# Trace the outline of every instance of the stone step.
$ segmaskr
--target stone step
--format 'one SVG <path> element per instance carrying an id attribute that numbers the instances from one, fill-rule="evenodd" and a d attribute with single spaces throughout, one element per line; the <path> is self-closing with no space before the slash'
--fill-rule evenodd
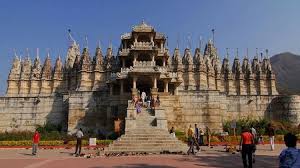
<path id="1" fill-rule="evenodd" d="M 160 152 L 164 151 L 177 152 L 183 151 L 181 152 L 187 152 L 188 148 L 189 147 L 179 147 L 181 148 L 175 147 L 177 148 L 171 147 L 153 147 L 149 146 L 151 147 L 120 147 L 108 148 L 107 151 L 113 152 L 111 151 L 118 152 L 145 152 L 156 151 Z"/>
<path id="2" fill-rule="evenodd" d="M 167 143 L 169 144 L 165 143 L 144 143 L 134 144 L 130 143 L 132 144 L 126 143 L 127 144 L 123 143 L 116 143 L 112 146 L 117 147 L 121 147 L 119 146 L 128 147 L 154 147 L 152 146 L 159 147 L 157 146 L 164 147 L 177 147 L 182 145 L 179 143 Z"/>
<path id="3" fill-rule="evenodd" d="M 163 144 L 163 143 L 167 144 L 171 144 L 175 143 L 178 144 L 178 143 L 182 144 L 183 143 L 177 140 L 156 140 L 146 141 L 134 140 L 128 141 L 122 140 L 120 141 L 115 141 L 112 143 L 117 144 L 126 144 L 130 143 L 135 144 L 135 143 L 144 144 Z"/>

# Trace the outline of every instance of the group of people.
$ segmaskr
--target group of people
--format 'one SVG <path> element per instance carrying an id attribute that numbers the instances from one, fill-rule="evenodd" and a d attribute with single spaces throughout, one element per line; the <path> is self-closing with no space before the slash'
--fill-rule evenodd
<path id="1" fill-rule="evenodd" d="M 198 127 L 196 123 L 193 129 L 191 124 L 189 127 L 189 128 L 187 132 L 188 138 L 188 142 L 189 148 L 187 152 L 187 154 L 191 154 L 189 153 L 195 154 L 195 152 L 194 147 L 196 146 L 198 151 L 200 151 L 200 146 L 203 146 L 204 144 L 204 137 L 205 133 L 203 129 Z M 209 128 L 207 127 L 206 126 L 207 144 L 209 147 L 210 145 L 210 141 L 211 133 Z"/>
<path id="2" fill-rule="evenodd" d="M 75 135 L 76 137 L 76 144 L 75 153 L 74 153 L 76 157 L 80 155 L 81 153 L 82 139 L 84 135 L 83 136 L 83 132 L 81 128 L 79 128 Z M 40 134 L 37 129 L 34 133 L 32 141 L 33 141 L 32 150 L 32 155 L 36 155 L 37 153 L 38 145 L 40 141 L 41 136 L 40 135 Z"/>
<path id="3" fill-rule="evenodd" d="M 240 144 L 239 150 L 241 151 L 244 168 L 252 168 L 252 163 L 255 163 L 255 157 L 256 145 L 260 143 L 264 144 L 263 141 L 262 135 L 257 133 L 256 129 L 255 129 L 252 125 L 250 129 L 243 127 L 242 126 L 242 130 Z M 299 168 L 300 166 L 300 149 L 296 148 L 297 141 L 297 137 L 294 135 L 290 133 L 289 133 L 284 136 L 285 145 L 288 147 L 282 151 L 279 156 L 279 167 L 282 168 Z M 266 130 L 267 133 L 269 137 L 271 151 L 275 150 L 275 145 L 274 141 L 275 137 L 275 131 L 274 127 L 270 124 L 269 124 Z"/>
<path id="4" fill-rule="evenodd" d="M 142 106 L 143 107 L 147 107 L 145 108 L 151 109 L 149 108 L 154 109 L 156 107 L 160 106 L 160 99 L 158 94 L 155 101 L 154 99 L 155 98 L 151 96 L 146 94 L 146 92 L 142 92 L 141 94 L 138 94 L 138 96 L 134 96 L 132 100 L 132 103 L 136 109 L 137 114 L 141 113 Z"/>

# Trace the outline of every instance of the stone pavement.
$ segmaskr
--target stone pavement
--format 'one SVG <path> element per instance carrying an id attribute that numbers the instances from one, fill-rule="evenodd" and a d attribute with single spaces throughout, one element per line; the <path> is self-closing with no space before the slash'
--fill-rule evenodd
<path id="1" fill-rule="evenodd" d="M 64 149 L 42 150 L 38 150 L 38 156 L 31 156 L 31 149 L 0 149 L 0 167 L 3 168 L 72 168 L 102 168 L 107 167 L 118 168 L 127 167 L 138 168 L 151 167 L 156 168 L 163 167 L 167 168 L 186 167 L 191 168 L 196 167 L 211 168 L 222 167 L 235 168 L 242 167 L 242 161 L 240 153 L 233 154 L 225 152 L 224 147 L 222 146 L 217 146 L 213 148 L 202 147 L 204 149 L 195 156 L 181 155 L 158 155 L 136 156 L 106 157 L 105 156 L 90 159 L 84 158 L 78 158 L 71 156 L 73 149 Z M 260 168 L 266 167 L 267 168 L 278 167 L 278 156 L 280 152 L 286 146 L 282 145 L 276 145 L 276 150 L 271 152 L 268 145 L 259 145 L 257 148 L 257 153 L 256 162 L 254 166 Z M 95 150 L 84 150 L 85 153 L 95 153 Z"/>

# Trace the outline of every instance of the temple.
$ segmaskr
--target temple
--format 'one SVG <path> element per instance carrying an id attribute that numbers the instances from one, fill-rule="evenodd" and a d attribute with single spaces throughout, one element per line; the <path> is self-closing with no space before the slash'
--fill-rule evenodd
<path id="1" fill-rule="evenodd" d="M 284 98 L 277 94 L 275 78 L 267 51 L 263 54 L 256 54 L 251 60 L 247 54 L 243 57 L 239 55 L 237 50 L 231 66 L 228 52 L 221 61 L 213 41 L 209 40 L 203 50 L 200 46 L 193 51 L 189 48 L 185 48 L 182 52 L 177 46 L 171 54 L 166 44 L 167 40 L 165 35 L 156 31 L 152 26 L 142 22 L 132 28 L 131 33 L 126 33 L 121 36 L 121 44 L 115 57 L 111 44 L 103 54 L 100 44 L 93 55 L 87 46 L 81 51 L 79 45 L 70 35 L 71 44 L 68 50 L 65 63 L 58 57 L 52 67 L 49 53 L 42 66 L 38 53 L 32 64 L 29 55 L 22 60 L 16 55 L 7 80 L 8 85 L 6 96 L 0 101 L 10 115 L 1 126 L 1 130 L 10 130 L 15 128 L 32 129 L 35 125 L 50 122 L 63 125 L 65 129 L 72 132 L 79 127 L 87 129 L 112 131 L 113 127 L 113 120 L 119 118 L 124 121 L 124 130 L 134 129 L 138 123 L 135 108 L 131 105 L 131 101 L 134 96 L 139 96 L 143 91 L 155 99 L 159 96 L 161 102 L 152 118 L 155 122 L 155 126 L 165 129 L 173 126 L 177 129 L 185 129 L 191 124 L 197 123 L 201 127 L 209 126 L 213 131 L 221 131 L 223 122 L 244 117 L 276 119 L 286 115 L 280 113 L 288 113 L 292 111 L 278 106 L 278 101 L 289 103 L 293 98 Z M 292 113 L 297 114 L 299 110 L 297 103 L 297 110 Z M 294 120 L 298 124 L 300 120 Z"/>

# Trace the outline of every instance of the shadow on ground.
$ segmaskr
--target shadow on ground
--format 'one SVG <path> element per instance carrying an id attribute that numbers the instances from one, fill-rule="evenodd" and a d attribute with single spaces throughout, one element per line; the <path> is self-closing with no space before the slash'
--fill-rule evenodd
<path id="1" fill-rule="evenodd" d="M 177 167 L 163 165 L 159 165 L 143 164 L 125 164 L 121 166 L 114 166 L 114 168 L 126 168 L 124 167 L 129 168 L 127 167 L 132 168 L 175 168 Z M 101 167 L 95 166 L 97 167 L 88 167 L 91 168 L 103 168 L 105 167 Z"/>
<path id="2" fill-rule="evenodd" d="M 182 162 L 188 162 L 200 167 L 211 167 L 230 168 L 241 168 L 243 167 L 241 155 L 238 153 L 236 154 L 232 154 L 216 156 L 192 156 L 184 158 L 177 159 L 177 161 Z M 273 168 L 278 167 L 278 161 L 279 163 L 277 156 L 276 156 L 257 155 L 255 160 L 257 161 L 253 164 L 253 167 L 266 168 Z"/>

